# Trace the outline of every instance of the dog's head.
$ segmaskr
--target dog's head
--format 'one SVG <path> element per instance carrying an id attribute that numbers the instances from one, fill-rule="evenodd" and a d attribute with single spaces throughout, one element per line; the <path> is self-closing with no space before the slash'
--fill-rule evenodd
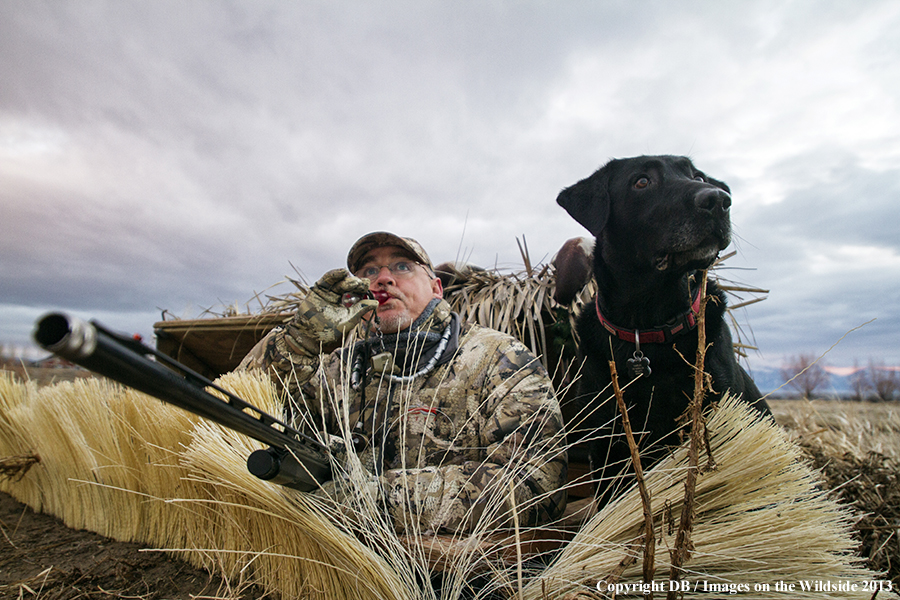
<path id="1" fill-rule="evenodd" d="M 559 194 L 557 201 L 573 218 L 589 230 L 597 239 L 595 258 L 617 268 L 642 272 L 655 271 L 659 273 L 679 274 L 709 267 L 731 240 L 730 214 L 731 196 L 727 185 L 706 175 L 697 169 L 688 158 L 672 156 L 643 156 L 632 158 L 612 160 L 589 177 L 565 189 Z"/>

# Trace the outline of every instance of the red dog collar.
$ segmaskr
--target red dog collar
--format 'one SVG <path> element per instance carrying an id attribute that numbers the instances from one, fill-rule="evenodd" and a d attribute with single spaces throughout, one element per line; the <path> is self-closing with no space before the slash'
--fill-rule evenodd
<path id="1" fill-rule="evenodd" d="M 700 291 L 698 288 L 689 311 L 677 316 L 664 325 L 658 328 L 642 330 L 629 330 L 616 326 L 602 315 L 599 305 L 599 294 L 595 296 L 595 307 L 597 316 L 602 326 L 613 335 L 626 342 L 635 343 L 639 341 L 645 343 L 665 343 L 671 341 L 673 337 L 696 328 L 696 317 L 699 313 L 701 297 Z"/>

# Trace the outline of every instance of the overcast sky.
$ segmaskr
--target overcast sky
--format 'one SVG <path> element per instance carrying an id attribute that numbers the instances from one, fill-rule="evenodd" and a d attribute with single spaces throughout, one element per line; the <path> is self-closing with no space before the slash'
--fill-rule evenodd
<path id="1" fill-rule="evenodd" d="M 547 260 L 567 238 L 588 234 L 554 203 L 559 190 L 585 177 L 610 158 L 646 154 L 683 154 L 732 187 L 736 255 L 726 276 L 770 291 L 766 300 L 739 312 L 760 349 L 750 364 L 778 364 L 784 355 L 825 352 L 852 328 L 876 320 L 848 336 L 824 359 L 831 365 L 900 360 L 900 217 L 900 2 L 888 1 L 624 2 L 481 2 L 87 1 L 0 0 L 0 345 L 27 345 L 35 318 L 59 309 L 150 337 L 163 308 L 183 318 L 197 317 L 204 308 L 245 303 L 298 268 L 312 282 L 330 268 L 343 266 L 349 245 L 367 231 L 385 229 L 418 238 L 437 262 L 461 258 L 484 266 L 521 267 L 516 238 L 525 237 L 533 260 Z"/>

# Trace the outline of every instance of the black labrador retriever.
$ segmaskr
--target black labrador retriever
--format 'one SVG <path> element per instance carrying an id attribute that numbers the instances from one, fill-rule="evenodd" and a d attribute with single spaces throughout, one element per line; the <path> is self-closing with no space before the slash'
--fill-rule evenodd
<path id="1" fill-rule="evenodd" d="M 579 352 L 584 362 L 577 392 L 585 417 L 580 433 L 586 438 L 594 476 L 607 500 L 612 492 L 611 479 L 630 463 L 630 454 L 612 396 L 609 360 L 615 360 L 620 385 L 625 386 L 624 397 L 634 432 L 643 432 L 641 460 L 645 468 L 665 455 L 666 446 L 679 443 L 679 420 L 693 395 L 694 377 L 693 366 L 698 344 L 696 320 L 700 297 L 698 272 L 709 267 L 731 240 L 730 208 L 731 196 L 728 186 L 696 169 L 688 158 L 672 156 L 644 156 L 610 161 L 591 176 L 561 191 L 556 202 L 596 237 L 592 268 L 599 289 L 593 303 L 584 309 L 578 321 Z M 725 316 L 725 295 L 711 278 L 707 287 L 705 326 L 707 342 L 712 344 L 705 356 L 705 367 L 712 379 L 713 392 L 707 400 L 718 400 L 728 390 L 766 414 L 770 411 L 753 381 L 736 360 Z"/>

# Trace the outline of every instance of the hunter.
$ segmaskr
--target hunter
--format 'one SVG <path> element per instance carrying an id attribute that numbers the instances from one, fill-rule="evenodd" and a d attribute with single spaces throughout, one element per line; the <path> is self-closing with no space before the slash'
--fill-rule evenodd
<path id="1" fill-rule="evenodd" d="M 291 321 L 269 333 L 243 360 L 240 368 L 265 369 L 280 388 L 288 391 L 287 418 L 304 429 L 332 435 L 347 434 L 369 476 L 365 486 L 391 517 L 397 532 L 428 531 L 438 533 L 470 532 L 477 527 L 510 527 L 514 506 L 520 526 L 543 524 L 560 516 L 566 504 L 565 485 L 567 468 L 560 408 L 545 368 L 522 343 L 510 336 L 460 319 L 443 298 L 443 287 L 425 250 L 415 240 L 380 231 L 361 237 L 348 252 L 347 269 L 330 270 L 310 290 Z M 337 477 L 317 492 L 339 501 L 348 493 L 348 481 Z"/>

